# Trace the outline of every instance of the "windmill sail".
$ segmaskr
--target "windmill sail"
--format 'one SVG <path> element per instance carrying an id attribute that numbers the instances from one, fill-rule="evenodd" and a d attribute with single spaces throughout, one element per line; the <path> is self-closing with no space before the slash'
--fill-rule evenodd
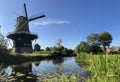
<path id="1" fill-rule="evenodd" d="M 45 17 L 45 15 L 40 15 L 42 16 L 33 17 L 35 18 L 30 18 L 29 21 L 35 20 L 41 18 Z"/>
<path id="2" fill-rule="evenodd" d="M 28 19 L 27 10 L 25 2 L 24 4 L 24 9 L 26 18 Z"/>

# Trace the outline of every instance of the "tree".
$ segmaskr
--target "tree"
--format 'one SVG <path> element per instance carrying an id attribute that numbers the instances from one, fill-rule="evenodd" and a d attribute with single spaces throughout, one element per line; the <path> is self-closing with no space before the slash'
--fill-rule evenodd
<path id="1" fill-rule="evenodd" d="M 99 35 L 99 40 L 98 40 L 103 46 L 104 51 L 106 51 L 105 47 L 109 47 L 111 42 L 112 42 L 112 38 L 113 39 L 111 34 L 108 32 L 104 32 Z"/>
<path id="2" fill-rule="evenodd" d="M 100 46 L 98 45 L 90 45 L 90 52 L 94 53 L 92 54 L 102 53 L 103 52 Z"/>
<path id="3" fill-rule="evenodd" d="M 99 36 L 99 34 L 97 33 L 95 34 L 91 34 L 88 36 L 87 37 L 87 42 L 91 45 L 99 45 L 100 44 L 98 40 Z"/>
<path id="4" fill-rule="evenodd" d="M 68 53 L 73 53 L 75 52 L 71 49 L 67 49 L 67 53 L 70 54 Z"/>
<path id="5" fill-rule="evenodd" d="M 61 52 L 64 48 L 64 46 L 56 47 L 59 49 L 57 50 Z"/>
<path id="6" fill-rule="evenodd" d="M 77 53 L 83 52 L 87 52 L 87 54 L 90 50 L 90 47 L 88 43 L 83 41 L 81 41 L 81 42 L 76 48 Z"/>
<path id="7" fill-rule="evenodd" d="M 52 47 L 50 47 L 50 51 L 58 51 L 58 47 L 54 46 Z"/>
<path id="8" fill-rule="evenodd" d="M 45 48 L 46 51 L 50 51 L 50 48 L 48 47 Z"/>
<path id="9" fill-rule="evenodd" d="M 94 34 L 90 34 L 88 37 L 87 35 L 87 41 L 90 47 L 90 52 L 92 52 L 94 54 L 101 53 L 102 51 L 101 46 L 100 48 L 99 35 L 98 33 Z"/>
<path id="10" fill-rule="evenodd" d="M 40 51 L 41 49 L 40 45 L 37 43 L 36 45 L 35 43 L 34 50 L 35 51 Z"/>
<path id="11" fill-rule="evenodd" d="M 68 49 L 66 48 L 65 48 L 62 50 L 62 54 L 67 54 Z"/>
<path id="12" fill-rule="evenodd" d="M 0 33 L 0 49 L 7 49 L 7 41 L 4 36 Z"/>

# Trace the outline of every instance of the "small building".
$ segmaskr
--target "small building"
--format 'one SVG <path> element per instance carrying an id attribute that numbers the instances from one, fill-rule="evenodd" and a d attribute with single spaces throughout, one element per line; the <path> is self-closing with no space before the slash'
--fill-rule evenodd
<path id="1" fill-rule="evenodd" d="M 120 46 L 112 46 L 110 49 L 110 51 L 120 51 Z"/>

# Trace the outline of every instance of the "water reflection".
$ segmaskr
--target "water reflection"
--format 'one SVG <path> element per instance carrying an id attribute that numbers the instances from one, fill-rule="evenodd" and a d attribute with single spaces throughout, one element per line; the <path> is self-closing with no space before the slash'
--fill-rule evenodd
<path id="1" fill-rule="evenodd" d="M 32 64 L 32 74 L 36 75 L 40 73 L 39 70 L 40 72 L 39 67 L 40 66 L 38 66 L 33 63 Z"/>
<path id="2" fill-rule="evenodd" d="M 40 80 L 38 81 L 43 81 L 41 80 L 51 77 L 49 76 L 59 78 L 64 72 L 67 76 L 68 74 L 68 77 L 73 74 L 73 73 L 77 75 L 78 72 L 80 68 L 76 63 L 75 61 L 75 57 L 69 57 L 71 58 L 65 57 L 67 58 L 56 58 L 52 60 L 48 61 L 43 61 L 39 63 L 41 64 L 37 65 L 36 66 L 33 62 L 32 64 L 32 73 L 36 75 L 38 77 L 36 78 Z"/>
<path id="3" fill-rule="evenodd" d="M 12 74 L 12 70 L 13 70 L 11 66 L 7 66 L 9 67 L 3 69 L 4 74 L 3 77 L 7 77 L 11 75 Z"/>
<path id="4" fill-rule="evenodd" d="M 40 81 L 46 78 L 52 77 L 56 77 L 57 78 L 64 73 L 68 75 L 69 78 L 69 75 L 75 74 L 77 77 L 77 75 L 80 70 L 80 76 L 85 77 L 87 76 L 87 72 L 82 70 L 81 70 L 80 66 L 76 64 L 75 59 L 75 57 L 68 57 L 62 58 L 64 57 L 58 57 L 60 58 L 55 58 L 51 60 L 45 60 L 38 62 L 32 62 L 26 63 L 19 65 L 8 66 L 6 70 L 7 70 L 5 74 L 5 76 L 10 76 L 10 75 L 14 77 L 15 79 L 16 77 L 16 81 L 19 82 L 33 82 Z M 12 74 L 13 69 L 14 71 Z"/>
<path id="5" fill-rule="evenodd" d="M 57 57 L 53 59 L 53 64 L 60 64 L 64 62 L 64 58 L 62 57 L 57 58 Z"/>

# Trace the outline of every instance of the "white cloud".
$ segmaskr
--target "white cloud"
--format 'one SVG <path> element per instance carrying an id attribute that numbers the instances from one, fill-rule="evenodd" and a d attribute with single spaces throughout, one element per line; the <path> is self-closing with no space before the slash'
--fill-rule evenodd
<path id="1" fill-rule="evenodd" d="M 53 24 L 69 24 L 71 22 L 64 20 L 58 20 L 48 19 L 40 22 L 36 21 L 38 22 L 33 22 L 32 25 L 39 26 L 45 26 Z"/>

